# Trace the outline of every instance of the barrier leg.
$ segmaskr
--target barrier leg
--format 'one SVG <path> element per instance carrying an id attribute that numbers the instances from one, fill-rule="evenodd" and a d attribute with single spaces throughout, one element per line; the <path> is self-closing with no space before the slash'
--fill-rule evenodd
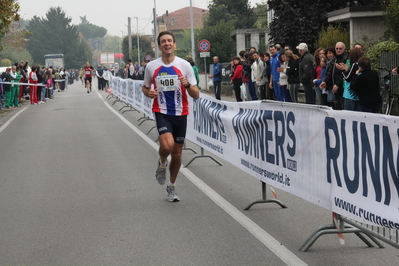
<path id="1" fill-rule="evenodd" d="M 185 141 L 183 148 L 183 150 L 189 150 L 196 154 L 198 153 L 193 149 L 189 147 L 186 147 L 186 143 Z"/>
<path id="2" fill-rule="evenodd" d="M 156 127 L 154 126 L 145 134 L 147 135 Z"/>
<path id="3" fill-rule="evenodd" d="M 204 150 L 201 146 L 201 154 L 197 156 L 196 156 L 190 160 L 188 164 L 183 167 L 188 167 L 195 159 L 200 158 L 209 158 L 213 160 L 215 162 L 220 166 L 222 166 L 222 163 L 221 163 L 211 156 L 210 155 L 206 155 L 204 154 Z"/>
<path id="4" fill-rule="evenodd" d="M 261 181 L 262 185 L 262 198 L 261 200 L 257 200 L 251 203 L 246 207 L 245 206 L 244 210 L 248 210 L 254 205 L 260 203 L 275 203 L 279 205 L 279 206 L 283 208 L 287 208 L 288 207 L 279 200 L 275 199 L 267 199 L 266 192 L 266 183 Z"/>
<path id="5" fill-rule="evenodd" d="M 113 101 L 112 105 L 116 105 L 114 104 L 118 102 L 124 103 L 121 101 L 120 101 L 117 97 L 116 100 Z"/>
<path id="6" fill-rule="evenodd" d="M 129 110 L 125 110 L 121 113 L 124 114 L 122 113 L 130 111 L 137 112 L 139 113 L 139 110 L 136 109 L 130 105 L 125 107 L 129 107 Z"/>
<path id="7" fill-rule="evenodd" d="M 340 223 L 340 228 L 335 228 L 334 224 L 330 225 L 322 226 L 315 230 L 299 249 L 300 251 L 305 252 L 315 243 L 317 239 L 323 235 L 330 234 L 339 234 L 354 233 L 369 247 L 374 247 L 374 245 L 366 238 L 361 234 L 368 236 L 378 247 L 383 248 L 383 246 L 377 239 L 367 232 L 361 229 L 362 228 L 357 228 L 353 226 L 344 224 L 345 222 L 339 214 L 338 219 Z"/>

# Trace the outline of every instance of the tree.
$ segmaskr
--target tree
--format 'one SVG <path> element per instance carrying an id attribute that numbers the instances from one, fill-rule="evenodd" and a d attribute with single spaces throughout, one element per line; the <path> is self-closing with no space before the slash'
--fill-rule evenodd
<path id="1" fill-rule="evenodd" d="M 268 19 L 267 15 L 268 7 L 266 3 L 262 4 L 257 4 L 256 10 L 256 15 L 257 19 L 254 25 L 254 27 L 259 28 L 264 28 L 268 27 Z"/>
<path id="2" fill-rule="evenodd" d="M 103 52 L 120 53 L 121 51 L 121 38 L 117 36 L 112 36 L 108 35 L 104 37 L 102 46 L 102 50 Z"/>
<path id="3" fill-rule="evenodd" d="M 254 15 L 253 9 L 250 6 L 248 0 L 214 0 L 209 6 L 209 16 L 206 23 L 209 26 L 215 25 L 218 21 L 223 20 L 228 21 L 232 19 L 236 20 L 233 28 L 238 29 L 252 28 L 255 23 L 257 19 Z"/>
<path id="4" fill-rule="evenodd" d="M 104 28 L 87 22 L 88 23 L 82 23 L 77 26 L 77 31 L 82 33 L 82 34 L 86 39 L 103 38 L 107 33 L 107 29 Z"/>
<path id="5" fill-rule="evenodd" d="M 195 39 L 197 42 L 203 39 L 207 39 L 211 43 L 211 47 L 210 51 L 211 57 L 206 59 L 208 64 L 212 62 L 212 57 L 218 55 L 220 62 L 230 62 L 230 60 L 236 53 L 236 44 L 230 40 L 230 33 L 234 30 L 235 20 L 227 20 L 222 19 L 212 26 L 205 25 L 202 29 L 197 30 L 195 33 Z M 197 67 L 203 71 L 203 60 L 197 60 Z M 196 51 L 196 58 L 200 58 L 199 51 Z"/>
<path id="6" fill-rule="evenodd" d="M 11 64 L 7 64 L 3 66 L 9 66 L 14 63 L 17 63 L 21 61 L 28 62 L 33 62 L 33 60 L 31 54 L 25 49 L 15 49 L 11 46 L 4 46 L 3 50 L 0 53 L 0 61 L 3 61 L 8 63 L 7 58 Z"/>
<path id="7" fill-rule="evenodd" d="M 3 45 L 2 47 L 1 41 L 5 35 L 9 30 L 10 25 L 13 21 L 17 21 L 20 19 L 20 15 L 18 14 L 19 8 L 19 4 L 14 0 L 1 0 L 0 5 L 0 50 L 1 52 Z"/>
<path id="8" fill-rule="evenodd" d="M 320 30 L 328 26 L 327 15 L 326 13 L 353 5 L 374 5 L 380 2 L 380 0 L 337 0 L 333 1 L 329 0 L 269 0 L 268 2 L 269 8 L 274 10 L 274 18 L 270 25 L 271 42 L 278 43 L 294 47 L 299 43 L 305 41 L 312 50 L 314 43 L 317 41 Z"/>
<path id="9" fill-rule="evenodd" d="M 67 17 L 64 11 L 62 11 L 60 7 L 51 7 L 43 19 L 36 16 L 34 16 L 28 24 L 27 28 L 32 34 L 29 42 L 28 49 L 32 56 L 35 63 L 40 64 L 44 64 L 44 54 L 64 54 L 65 62 L 65 66 L 68 68 L 78 68 L 84 65 L 86 61 L 91 61 L 91 52 L 87 45 L 87 41 L 81 36 L 79 37 L 76 26 L 71 25 L 71 18 Z"/>
<path id="10" fill-rule="evenodd" d="M 399 34 L 398 30 L 399 26 L 399 0 L 391 0 L 389 4 L 386 5 L 385 13 L 384 17 L 385 23 L 388 29 L 387 30 L 386 34 L 390 37 L 392 37 L 395 42 L 399 42 Z"/>
<path id="11" fill-rule="evenodd" d="M 153 50 L 151 46 L 151 39 L 145 36 L 139 36 L 140 57 L 141 61 L 142 61 L 145 56 L 148 55 L 154 56 L 154 54 Z M 131 36 L 132 40 L 132 49 L 130 52 L 132 59 L 133 62 L 138 62 L 137 47 L 137 35 L 133 35 Z M 124 60 L 126 63 L 129 58 L 129 55 L 128 36 L 123 37 L 122 48 L 122 52 L 124 55 Z"/>

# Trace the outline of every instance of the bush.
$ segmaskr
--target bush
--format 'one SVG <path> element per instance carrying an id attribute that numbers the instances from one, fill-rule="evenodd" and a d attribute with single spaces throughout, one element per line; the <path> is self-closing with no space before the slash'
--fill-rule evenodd
<path id="1" fill-rule="evenodd" d="M 391 40 L 387 41 L 385 41 L 377 43 L 373 46 L 368 49 L 365 53 L 364 56 L 370 58 L 372 62 L 372 68 L 377 70 L 379 66 L 380 68 L 380 57 L 381 53 L 388 52 L 399 52 L 399 43 L 397 43 Z"/>
<path id="2" fill-rule="evenodd" d="M 331 25 L 325 29 L 322 30 L 319 34 L 319 38 L 315 46 L 317 48 L 327 48 L 333 46 L 334 48 L 337 42 L 341 42 L 345 43 L 346 47 L 350 47 L 350 41 L 349 30 L 345 29 L 340 25 L 334 27 L 334 26 Z"/>
<path id="3" fill-rule="evenodd" d="M 18 63 L 21 61 L 29 62 L 29 65 L 33 65 L 33 60 L 31 54 L 26 50 L 25 49 L 21 51 L 16 50 L 8 46 L 5 46 L 3 50 L 3 51 L 0 52 L 0 60 L 7 59 L 9 60 L 13 63 Z"/>
<path id="4" fill-rule="evenodd" d="M 0 66 L 2 67 L 6 67 L 11 66 L 12 63 L 11 60 L 5 58 L 1 60 Z"/>

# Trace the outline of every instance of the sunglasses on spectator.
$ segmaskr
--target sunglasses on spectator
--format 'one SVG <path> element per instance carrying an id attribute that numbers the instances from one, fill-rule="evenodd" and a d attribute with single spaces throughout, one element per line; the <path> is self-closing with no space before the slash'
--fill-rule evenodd
<path id="1" fill-rule="evenodd" d="M 334 49 L 338 50 L 343 50 L 345 48 L 340 47 L 338 47 Z"/>

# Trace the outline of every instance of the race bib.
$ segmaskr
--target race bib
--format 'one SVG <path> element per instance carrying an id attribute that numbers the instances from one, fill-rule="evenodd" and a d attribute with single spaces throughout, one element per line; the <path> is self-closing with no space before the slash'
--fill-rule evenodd
<path id="1" fill-rule="evenodd" d="M 180 83 L 180 82 L 177 75 L 167 75 L 163 76 L 157 76 L 156 78 L 156 82 L 158 91 L 175 91 L 179 89 Z"/>
<path id="2" fill-rule="evenodd" d="M 90 71 L 86 71 L 87 76 L 88 75 L 92 73 Z"/>

